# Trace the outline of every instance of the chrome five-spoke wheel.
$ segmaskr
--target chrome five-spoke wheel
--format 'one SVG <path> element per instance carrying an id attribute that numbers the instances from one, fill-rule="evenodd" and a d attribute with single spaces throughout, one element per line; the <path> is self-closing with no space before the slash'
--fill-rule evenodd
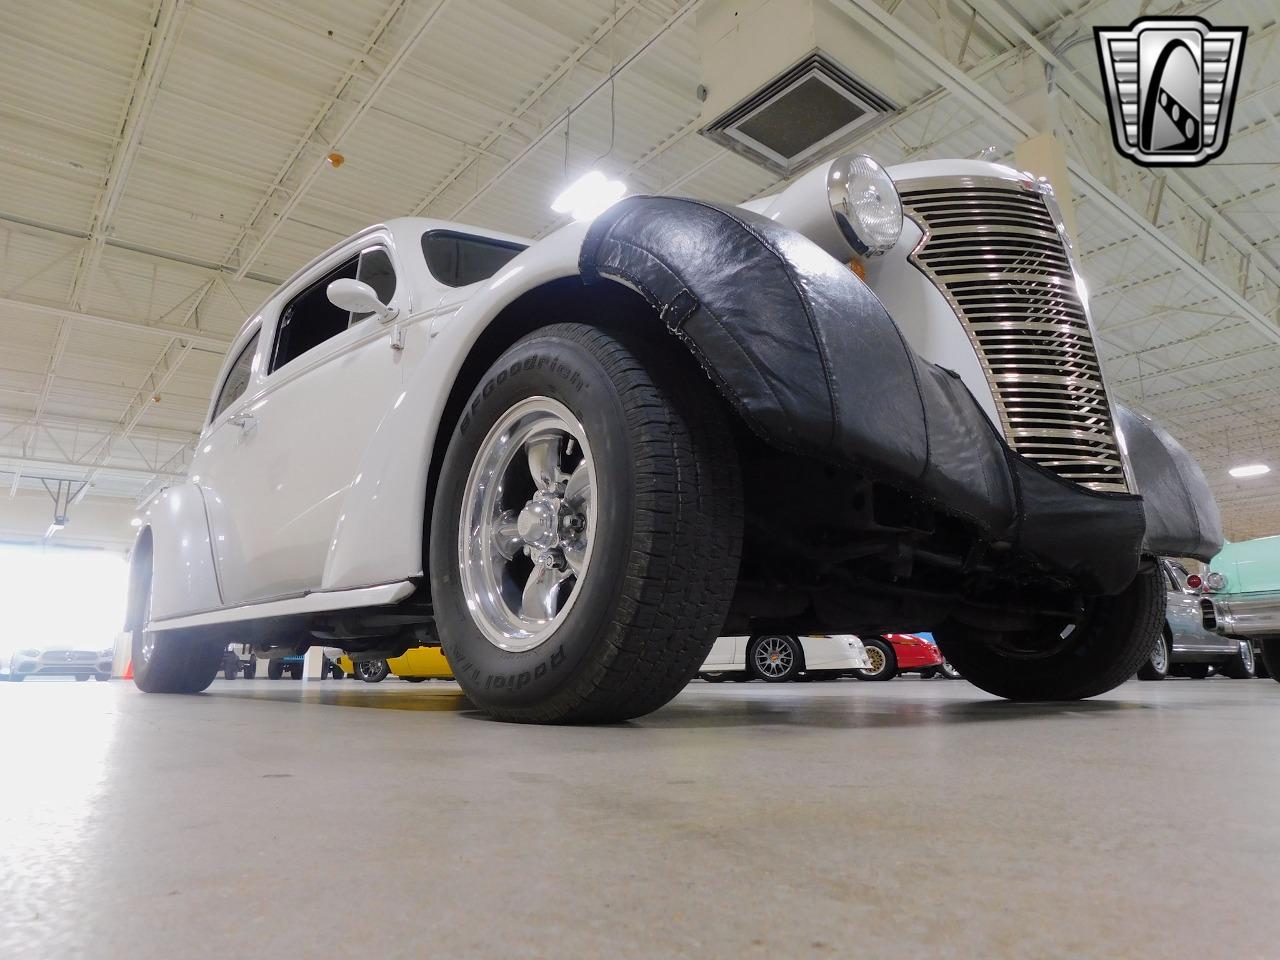
<path id="1" fill-rule="evenodd" d="M 484 439 L 467 482 L 459 527 L 458 556 L 466 603 L 480 631 L 495 647 L 514 652 L 527 651 L 541 644 L 567 616 L 590 565 L 595 529 L 595 468 L 583 426 L 563 404 L 547 397 L 532 397 L 516 405 L 497 421 Z"/>

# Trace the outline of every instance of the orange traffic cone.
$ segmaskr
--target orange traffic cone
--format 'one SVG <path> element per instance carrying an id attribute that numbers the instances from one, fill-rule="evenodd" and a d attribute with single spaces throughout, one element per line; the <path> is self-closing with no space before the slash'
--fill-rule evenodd
<path id="1" fill-rule="evenodd" d="M 122 679 L 129 680 L 134 678 L 132 660 L 131 658 L 127 664 L 126 669 L 122 675 Z"/>

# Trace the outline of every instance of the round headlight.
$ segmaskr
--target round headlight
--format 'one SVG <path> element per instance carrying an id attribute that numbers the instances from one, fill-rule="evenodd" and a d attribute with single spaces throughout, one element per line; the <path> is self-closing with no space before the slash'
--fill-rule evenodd
<path id="1" fill-rule="evenodd" d="M 1214 571 L 1209 573 L 1205 579 L 1206 585 L 1210 591 L 1219 591 L 1225 588 L 1227 581 L 1226 577 L 1220 572 Z"/>
<path id="2" fill-rule="evenodd" d="M 870 157 L 858 155 L 839 158 L 829 166 L 827 180 L 828 199 L 836 221 L 844 238 L 857 253 L 866 256 L 880 255 L 895 247 L 902 232 L 903 216 L 901 201 L 894 182 L 883 167 Z"/>

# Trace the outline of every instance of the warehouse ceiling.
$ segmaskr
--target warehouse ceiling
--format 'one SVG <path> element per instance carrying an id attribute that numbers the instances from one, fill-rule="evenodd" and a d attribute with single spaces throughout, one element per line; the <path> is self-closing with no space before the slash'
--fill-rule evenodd
<path id="1" fill-rule="evenodd" d="M 91 481 L 87 495 L 144 499 L 185 468 L 226 344 L 271 288 L 324 248 L 370 222 L 411 212 L 537 237 L 560 225 L 549 203 L 567 181 L 593 166 L 625 180 L 634 192 L 671 192 L 736 203 L 777 188 L 777 175 L 700 136 L 698 0 L 115 0 L 19 4 L 0 40 L 0 497 L 59 478 Z M 836 12 L 880 38 L 893 51 L 902 95 L 897 113 L 858 145 L 885 162 L 988 153 L 1011 162 L 1015 144 L 1052 131 L 1067 145 L 1083 263 L 1112 392 L 1161 421 L 1199 457 L 1213 483 L 1232 539 L 1280 533 L 1280 143 L 1276 8 L 1271 0 L 1171 3 L 1124 0 L 828 0 Z M 1218 161 L 1198 169 L 1150 172 L 1118 157 L 1111 145 L 1091 27 L 1127 25 L 1138 14 L 1200 14 L 1221 25 L 1251 25 L 1229 149 Z M 1226 469 L 1255 461 L 1274 465 L 1268 477 L 1234 482 Z"/>

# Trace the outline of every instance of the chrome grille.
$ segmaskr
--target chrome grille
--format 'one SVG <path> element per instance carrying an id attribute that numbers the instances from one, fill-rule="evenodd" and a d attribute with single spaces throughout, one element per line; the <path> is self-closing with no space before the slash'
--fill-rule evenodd
<path id="1" fill-rule="evenodd" d="M 1110 410 L 1084 304 L 1078 294 L 1072 266 L 1053 214 L 1040 193 L 997 179 L 958 178 L 954 180 L 900 183 L 904 208 L 926 234 L 911 259 L 943 292 L 966 330 L 983 365 L 1010 446 L 1026 458 L 1067 479 L 1096 490 L 1127 491 Z"/>

